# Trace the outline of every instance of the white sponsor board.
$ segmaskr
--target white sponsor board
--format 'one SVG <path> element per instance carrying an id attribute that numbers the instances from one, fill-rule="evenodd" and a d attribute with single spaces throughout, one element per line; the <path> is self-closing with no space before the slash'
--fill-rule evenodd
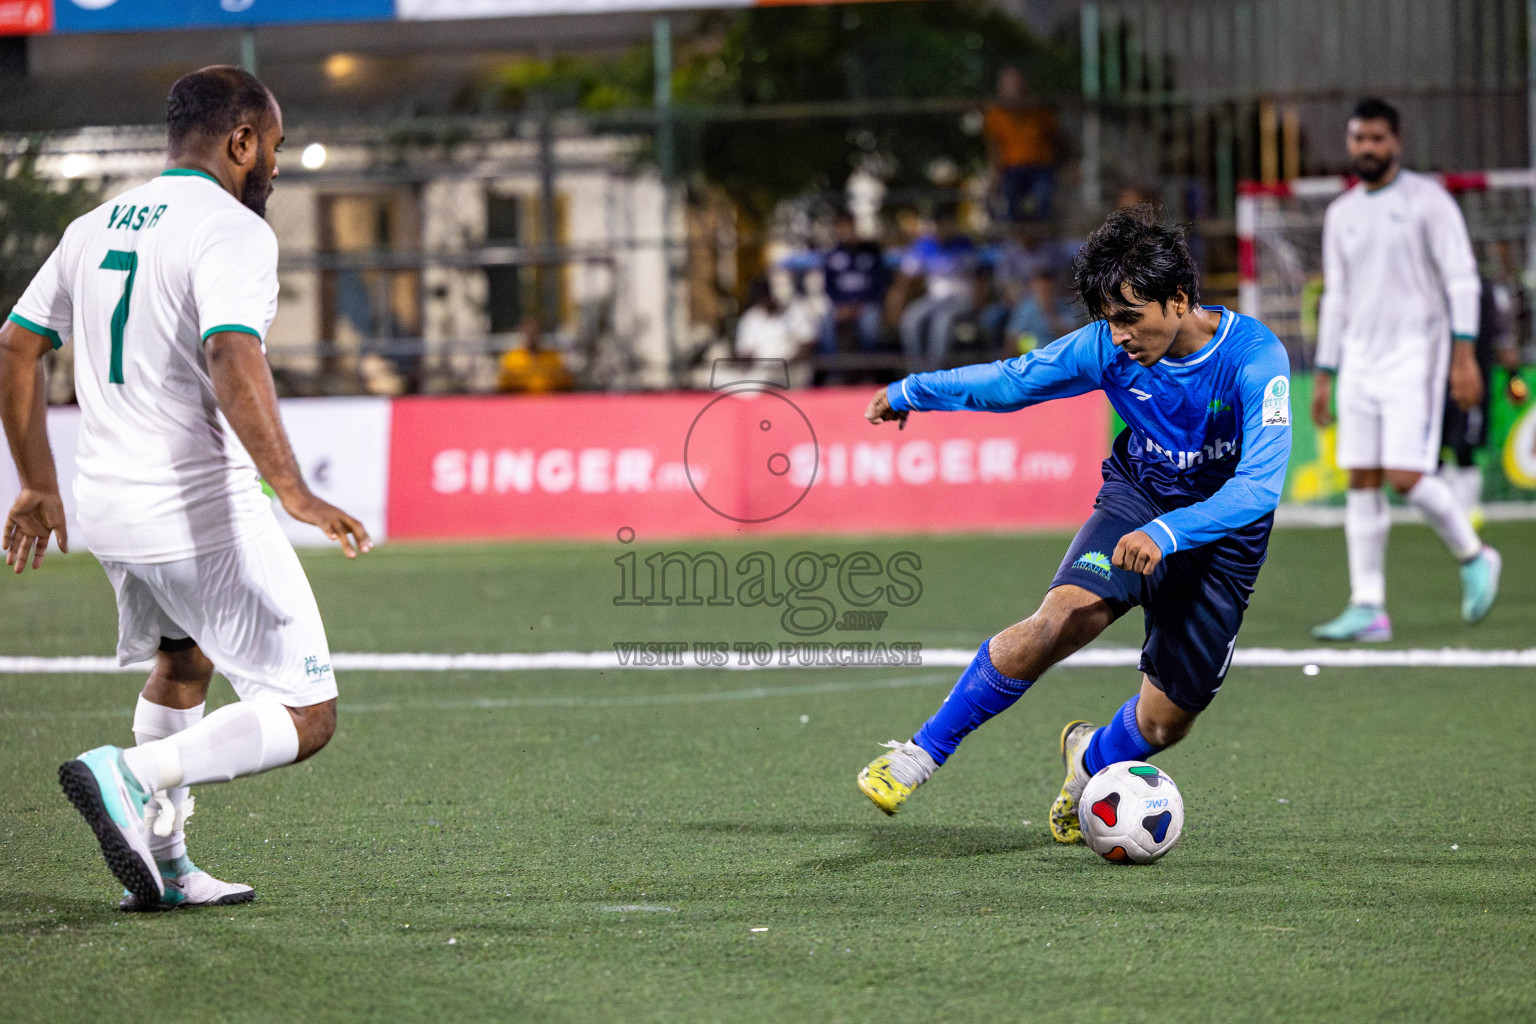
<path id="1" fill-rule="evenodd" d="M 68 537 L 74 538 L 75 550 L 83 550 L 83 535 L 79 528 L 73 491 L 75 463 L 80 416 L 78 407 L 50 408 L 47 421 L 50 446 L 56 464 L 62 496 L 66 511 L 66 529 Z M 0 458 L 0 515 L 7 513 L 20 491 L 19 477 L 7 447 L 4 458 Z M 56 550 L 50 540 L 49 551 Z"/>
<path id="2" fill-rule="evenodd" d="M 361 520 L 375 542 L 386 538 L 391 403 L 389 398 L 340 398 L 292 399 L 281 402 L 282 418 L 304 477 L 315 494 Z M 294 546 L 323 546 L 333 544 L 315 527 L 295 521 L 278 507 L 278 518 Z"/>
<path id="3" fill-rule="evenodd" d="M 390 400 L 370 398 L 296 399 L 281 402 L 281 413 L 302 472 L 316 494 L 360 519 L 375 540 L 383 541 L 387 532 L 387 492 L 390 425 Z M 83 550 L 83 535 L 78 527 L 73 493 L 80 411 L 73 406 L 52 408 L 48 413 L 48 431 L 66 511 L 66 528 L 77 550 Z M 322 546 L 332 544 L 318 529 L 295 521 L 278 509 L 278 517 L 286 534 L 296 546 Z M 8 509 L 21 489 L 13 461 L 0 457 L 0 509 Z"/>

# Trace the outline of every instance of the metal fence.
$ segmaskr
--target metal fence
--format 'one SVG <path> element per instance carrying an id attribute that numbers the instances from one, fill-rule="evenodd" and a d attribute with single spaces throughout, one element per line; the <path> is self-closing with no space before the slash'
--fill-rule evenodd
<path id="1" fill-rule="evenodd" d="M 677 106 L 660 76 L 652 107 L 599 113 L 534 105 L 521 116 L 290 126 L 289 158 L 269 213 L 281 243 L 283 294 L 270 350 L 284 387 L 295 393 L 491 390 L 498 386 L 502 354 L 537 338 L 562 352 L 578 387 L 628 389 L 688 385 L 698 367 L 728 347 L 750 282 L 767 274 L 780 287 L 814 288 L 814 275 L 775 272 L 790 257 L 826 243 L 831 209 L 873 200 L 878 213 L 870 226 L 894 250 L 910 239 L 917 214 L 937 203 L 956 202 L 974 235 L 995 240 L 1009 231 L 991 216 L 985 150 L 979 132 L 987 95 L 721 107 Z M 1056 164 L 1059 203 L 1047 230 L 1062 238 L 1082 237 L 1128 187 L 1153 192 L 1173 219 L 1190 223 L 1212 301 L 1235 302 L 1239 286 L 1238 181 L 1276 182 L 1343 169 L 1343 121 L 1359 93 L 1377 93 L 1402 108 L 1409 164 L 1438 171 L 1528 165 L 1528 0 L 1099 0 L 1057 8 L 1070 16 L 1080 88 L 1050 97 L 1064 142 Z M 163 139 L 154 129 L 115 129 L 10 141 L 10 152 L 40 146 L 39 172 L 58 180 L 90 180 L 107 195 L 158 171 Z M 712 177 L 710 157 L 729 127 L 740 137 L 838 139 L 823 167 L 766 211 L 738 182 Z M 653 51 L 659 69 L 669 68 L 671 39 L 662 18 Z M 900 361 L 888 351 L 878 365 L 894 373 Z"/>

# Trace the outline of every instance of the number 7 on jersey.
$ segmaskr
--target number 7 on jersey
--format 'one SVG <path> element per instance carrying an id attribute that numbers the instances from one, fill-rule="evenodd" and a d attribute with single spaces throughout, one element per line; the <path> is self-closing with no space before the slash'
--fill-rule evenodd
<path id="1" fill-rule="evenodd" d="M 136 252 L 109 250 L 99 269 L 122 272 L 127 274 L 122 295 L 114 310 L 110 327 L 111 344 L 109 368 L 109 383 L 121 385 L 125 383 L 123 372 L 123 351 L 124 333 L 129 312 L 138 259 Z"/>

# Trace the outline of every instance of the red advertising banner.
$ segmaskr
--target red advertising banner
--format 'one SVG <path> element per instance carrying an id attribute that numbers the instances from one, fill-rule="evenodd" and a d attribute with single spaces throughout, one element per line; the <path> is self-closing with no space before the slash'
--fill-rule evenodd
<path id="1" fill-rule="evenodd" d="M 737 386 L 716 393 L 401 399 L 393 402 L 388 502 L 390 535 L 395 538 L 611 538 L 652 540 L 749 534 L 889 534 L 1077 526 L 1089 512 L 1101 479 L 1098 465 L 1107 452 L 1108 404 L 1096 393 L 1007 415 L 976 413 L 913 414 L 904 431 L 889 423 L 874 428 L 861 417 L 871 388 L 787 391 L 766 385 Z"/>
<path id="2" fill-rule="evenodd" d="M 12 36 L 49 33 L 53 27 L 53 11 L 52 0 L 0 0 L 0 36 Z"/>

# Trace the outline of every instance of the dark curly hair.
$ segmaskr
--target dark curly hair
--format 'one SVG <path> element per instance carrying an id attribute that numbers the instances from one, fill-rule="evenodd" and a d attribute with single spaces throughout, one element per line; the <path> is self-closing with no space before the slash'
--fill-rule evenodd
<path id="1" fill-rule="evenodd" d="M 1093 320 L 1108 319 L 1127 307 L 1121 287 L 1128 284 L 1132 295 L 1141 300 L 1164 305 L 1182 291 L 1191 302 L 1199 302 L 1199 283 L 1197 267 L 1187 247 L 1182 229 L 1159 224 L 1153 206 L 1143 204 L 1115 211 L 1090 237 L 1071 262 L 1078 295 Z"/>
<path id="2" fill-rule="evenodd" d="M 1386 121 L 1393 135 L 1400 136 L 1400 115 L 1395 107 L 1377 97 L 1365 97 L 1358 102 L 1349 115 L 1350 120 L 1360 119 L 1365 120 L 1380 119 Z"/>
<path id="3" fill-rule="evenodd" d="M 216 137 L 227 134 L 243 123 L 261 126 L 268 117 L 272 97 L 269 91 L 256 77 L 239 68 L 226 65 L 215 65 L 184 75 L 174 83 L 168 95 L 167 120 L 170 147 L 175 151 L 193 136 Z"/>

